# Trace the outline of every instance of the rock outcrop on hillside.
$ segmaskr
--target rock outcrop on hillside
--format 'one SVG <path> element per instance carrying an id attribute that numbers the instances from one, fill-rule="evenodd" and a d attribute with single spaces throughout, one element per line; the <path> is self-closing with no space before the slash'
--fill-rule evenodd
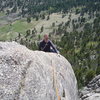
<path id="1" fill-rule="evenodd" d="M 96 76 L 87 86 L 88 87 L 84 87 L 84 88 L 80 93 L 80 97 L 81 95 L 82 100 L 100 100 L 100 75 Z"/>
<path id="2" fill-rule="evenodd" d="M 61 98 L 61 100 L 78 100 L 77 95 L 77 82 L 73 71 L 71 66 L 67 60 L 63 57 L 53 53 L 46 53 L 39 51 L 32 51 L 23 46 L 18 44 L 14 42 L 0 42 L 0 100 L 59 100 L 56 98 Z"/>

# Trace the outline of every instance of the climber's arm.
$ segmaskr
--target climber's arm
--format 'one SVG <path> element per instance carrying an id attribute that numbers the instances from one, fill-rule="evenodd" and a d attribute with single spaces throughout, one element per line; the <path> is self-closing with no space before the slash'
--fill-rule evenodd
<path id="1" fill-rule="evenodd" d="M 50 40 L 50 44 L 53 49 L 55 53 L 58 53 L 58 51 L 52 42 Z"/>

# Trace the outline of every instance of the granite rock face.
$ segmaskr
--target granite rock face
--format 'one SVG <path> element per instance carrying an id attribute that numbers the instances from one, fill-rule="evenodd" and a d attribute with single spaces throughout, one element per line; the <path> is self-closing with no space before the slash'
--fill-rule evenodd
<path id="1" fill-rule="evenodd" d="M 46 53 L 39 51 L 32 51 L 23 46 L 18 44 L 14 42 L 0 42 L 0 100 L 58 100 L 58 98 L 61 98 L 61 100 L 78 100 L 77 95 L 77 82 L 74 73 L 70 64 L 65 58 L 56 54 L 52 53 Z"/>
<path id="2" fill-rule="evenodd" d="M 93 80 L 89 82 L 89 84 L 85 87 L 84 88 L 80 93 L 80 95 L 82 99 L 83 100 L 100 100 L 100 75 L 99 75 L 97 76 L 93 79 Z"/>

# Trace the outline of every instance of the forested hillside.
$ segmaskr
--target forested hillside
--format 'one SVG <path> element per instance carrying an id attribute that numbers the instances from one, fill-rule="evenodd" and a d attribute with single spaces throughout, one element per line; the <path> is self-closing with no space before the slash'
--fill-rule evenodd
<path id="1" fill-rule="evenodd" d="M 58 42 L 58 44 L 61 48 L 61 51 L 62 53 L 71 63 L 72 64 L 75 71 L 76 75 L 77 78 L 79 83 L 79 87 L 83 86 L 84 85 L 88 84 L 89 80 L 90 82 L 91 80 L 95 75 L 99 75 L 100 73 L 100 17 L 98 17 L 92 22 L 94 23 L 86 23 L 84 27 L 84 30 L 80 32 L 79 32 L 75 30 L 72 32 L 67 32 L 63 30 L 64 32 L 64 36 L 62 37 L 60 42 Z"/>
<path id="2" fill-rule="evenodd" d="M 15 13 L 18 12 L 22 15 L 25 16 L 23 15 L 28 14 L 30 16 L 35 16 L 36 14 L 41 12 L 42 11 L 47 11 L 48 13 L 61 12 L 59 11 L 65 12 L 69 11 L 71 8 L 76 7 L 74 8 L 81 6 L 82 8 L 82 13 L 90 11 L 89 12 L 91 13 L 93 11 L 98 11 L 100 10 L 99 6 L 100 8 L 100 1 L 98 0 L 92 0 L 92 3 L 91 0 L 0 0 L 0 10 L 3 11 L 3 10 L 6 11 L 7 14 L 11 13 Z M 81 11 L 78 9 L 77 8 L 76 13 L 78 13 Z"/>

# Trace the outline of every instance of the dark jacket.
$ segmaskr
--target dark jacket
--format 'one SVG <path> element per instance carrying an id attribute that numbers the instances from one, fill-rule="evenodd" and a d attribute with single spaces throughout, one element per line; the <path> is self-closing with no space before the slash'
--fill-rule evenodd
<path id="1" fill-rule="evenodd" d="M 46 52 L 53 52 L 57 53 L 57 50 L 54 45 L 50 40 L 46 43 L 44 40 L 42 40 L 39 45 L 39 50 Z"/>

